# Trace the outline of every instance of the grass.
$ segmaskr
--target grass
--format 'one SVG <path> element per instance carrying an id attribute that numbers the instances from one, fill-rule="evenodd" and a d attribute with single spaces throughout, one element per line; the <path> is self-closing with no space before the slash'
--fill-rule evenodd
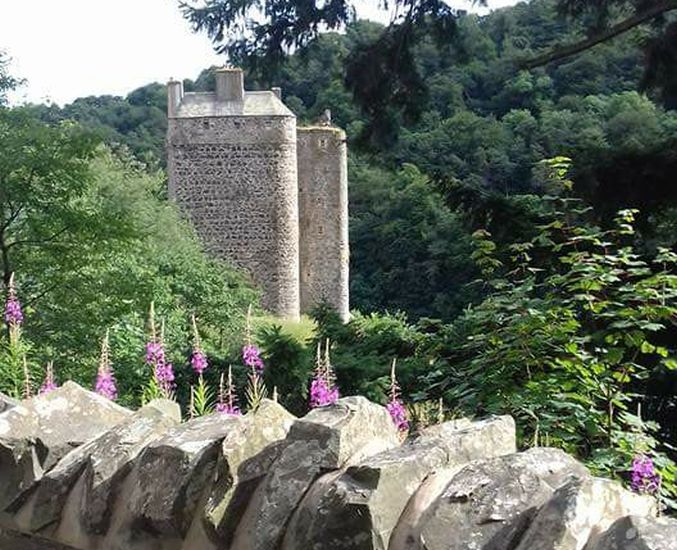
<path id="1" fill-rule="evenodd" d="M 304 315 L 299 321 L 281 319 L 267 314 L 266 316 L 252 317 L 252 329 L 255 334 L 259 329 L 276 325 L 282 327 L 282 332 L 290 336 L 299 342 L 305 344 L 313 338 L 317 327 L 314 320 Z"/>

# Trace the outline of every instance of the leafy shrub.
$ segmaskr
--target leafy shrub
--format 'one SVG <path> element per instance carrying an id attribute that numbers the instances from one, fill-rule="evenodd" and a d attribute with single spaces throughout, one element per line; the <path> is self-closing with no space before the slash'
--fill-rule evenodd
<path id="1" fill-rule="evenodd" d="M 486 300 L 465 312 L 445 334 L 448 366 L 429 388 L 471 413 L 511 413 L 517 418 L 523 445 L 554 444 L 587 460 L 594 470 L 619 475 L 629 468 L 628 455 L 653 451 L 663 479 L 663 496 L 669 505 L 675 507 L 675 465 L 668 457 L 669 445 L 652 437 L 659 427 L 654 423 L 645 423 L 631 414 L 640 404 L 644 410 L 651 409 L 652 397 L 646 390 L 651 377 L 677 369 L 674 345 L 677 290 L 677 254 L 661 248 L 653 259 L 645 259 L 636 252 L 633 243 L 635 210 L 620 211 L 612 227 L 604 230 L 587 222 L 588 208 L 568 194 L 574 184 L 567 179 L 568 159 L 550 161 L 551 176 L 562 185 L 563 195 L 547 197 L 551 218 L 532 241 L 512 245 L 510 265 L 495 261 L 494 249 L 486 232 L 477 232 L 476 258 L 493 290 Z"/>

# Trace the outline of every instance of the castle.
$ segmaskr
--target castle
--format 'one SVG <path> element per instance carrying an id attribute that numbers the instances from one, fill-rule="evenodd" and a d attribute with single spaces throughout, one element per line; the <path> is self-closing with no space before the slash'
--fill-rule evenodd
<path id="1" fill-rule="evenodd" d="M 263 292 L 262 302 L 265 308 L 281 317 L 295 319 L 321 302 L 331 304 L 345 320 L 349 314 L 348 287 L 348 228 L 347 151 L 344 132 L 325 123 L 314 127 L 298 127 L 295 115 L 282 102 L 280 89 L 253 92 L 244 90 L 243 72 L 239 69 L 225 68 L 215 71 L 216 91 L 204 93 L 184 93 L 182 82 L 170 81 L 168 85 L 168 125 L 167 142 L 169 194 L 193 223 L 208 252 L 246 270 Z"/>

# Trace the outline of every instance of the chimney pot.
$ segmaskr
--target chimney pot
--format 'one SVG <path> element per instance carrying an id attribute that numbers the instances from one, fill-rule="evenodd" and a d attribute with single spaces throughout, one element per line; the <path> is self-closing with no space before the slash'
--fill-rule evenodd
<path id="1" fill-rule="evenodd" d="M 217 101 L 244 101 L 244 83 L 242 70 L 238 68 L 222 68 L 216 70 L 215 76 L 216 82 L 216 95 Z"/>
<path id="2" fill-rule="evenodd" d="M 183 81 L 175 81 L 172 77 L 167 85 L 167 97 L 168 101 L 167 106 L 167 112 L 169 117 L 176 116 L 184 94 L 183 85 Z"/>
<path id="3" fill-rule="evenodd" d="M 276 97 L 281 100 L 282 98 L 282 91 L 281 87 L 272 87 L 271 90 Z"/>

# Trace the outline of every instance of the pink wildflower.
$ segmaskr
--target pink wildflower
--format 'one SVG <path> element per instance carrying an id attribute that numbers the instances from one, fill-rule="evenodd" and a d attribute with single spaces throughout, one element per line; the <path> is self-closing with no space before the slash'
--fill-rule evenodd
<path id="1" fill-rule="evenodd" d="M 409 430 L 409 422 L 407 417 L 407 413 L 405 408 L 398 398 L 387 403 L 386 407 L 395 425 L 398 430 L 404 432 Z"/>
<path id="2" fill-rule="evenodd" d="M 50 361 L 47 366 L 46 371 L 46 375 L 42 385 L 39 391 L 39 394 L 42 395 L 46 394 L 58 388 L 58 386 L 56 383 L 53 370 L 53 363 Z"/>
<path id="3" fill-rule="evenodd" d="M 193 350 L 191 358 L 191 366 L 198 376 L 201 376 L 208 367 L 208 362 L 206 354 L 203 352 L 200 337 L 197 326 L 195 315 L 192 315 L 193 341 Z"/>
<path id="4" fill-rule="evenodd" d="M 660 487 L 661 480 L 660 476 L 655 470 L 654 464 L 651 458 L 645 455 L 638 455 L 633 459 L 632 466 L 632 472 L 631 487 L 636 493 L 653 494 L 657 493 Z"/>
<path id="5" fill-rule="evenodd" d="M 173 391 L 175 384 L 174 385 L 175 377 L 172 363 L 158 361 L 154 367 L 154 372 L 157 383 L 163 393 L 167 396 Z"/>
<path id="6" fill-rule="evenodd" d="M 164 322 L 162 326 L 159 340 L 156 341 L 154 319 L 154 309 L 151 305 L 151 339 L 146 345 L 146 362 L 153 370 L 153 374 L 158 387 L 166 398 L 170 397 L 175 385 L 174 383 L 175 379 L 173 365 L 167 361 L 166 354 L 163 343 L 164 327 Z"/>
<path id="7" fill-rule="evenodd" d="M 102 342 L 99 366 L 95 386 L 95 392 L 100 395 L 112 401 L 116 400 L 118 395 L 115 378 L 112 369 L 110 360 L 109 335 L 108 330 Z"/>
<path id="8" fill-rule="evenodd" d="M 14 283 L 14 275 L 12 274 L 9 281 L 7 297 L 5 305 L 4 316 L 5 323 L 10 327 L 17 327 L 22 324 L 24 319 L 21 305 L 16 295 L 16 291 Z"/>
<path id="9" fill-rule="evenodd" d="M 229 365 L 227 385 L 224 385 L 224 378 L 223 373 L 220 379 L 218 401 L 216 407 L 216 411 L 220 413 L 236 416 L 240 416 L 242 414 L 237 403 L 237 398 L 232 377 L 232 367 Z"/>
<path id="10" fill-rule="evenodd" d="M 264 363 L 260 355 L 260 351 L 257 346 L 250 344 L 246 344 L 242 349 L 242 353 L 243 363 L 247 366 L 254 370 L 258 376 L 262 375 L 265 368 Z"/>
<path id="11" fill-rule="evenodd" d="M 227 403 L 217 403 L 216 410 L 220 413 L 229 415 L 234 416 L 241 416 L 242 413 L 237 405 L 230 405 Z"/>
<path id="12" fill-rule="evenodd" d="M 398 430 L 402 433 L 409 431 L 409 423 L 406 410 L 399 396 L 400 394 L 400 388 L 396 378 L 396 359 L 394 358 L 392 363 L 391 372 L 390 399 L 386 406 L 387 410 L 390 415 L 393 422 Z"/>
<path id="13" fill-rule="evenodd" d="M 95 388 L 96 393 L 112 401 L 116 400 L 118 396 L 115 378 L 111 369 L 107 370 L 100 370 L 98 373 Z"/>
<path id="14" fill-rule="evenodd" d="M 201 375 L 208 368 L 208 363 L 206 355 L 202 352 L 197 350 L 193 352 L 191 359 L 191 365 L 196 374 Z"/>
<path id="15" fill-rule="evenodd" d="M 165 352 L 163 346 L 160 342 L 151 341 L 146 344 L 146 363 L 150 365 L 154 365 L 160 363 L 164 363 L 165 359 Z"/>
<path id="16" fill-rule="evenodd" d="M 316 366 L 310 389 L 310 400 L 309 404 L 311 408 L 316 408 L 335 404 L 339 398 L 339 390 L 334 384 L 335 378 L 331 364 L 329 354 L 329 339 L 326 341 L 324 357 L 322 356 L 320 344 L 318 343 L 316 362 Z"/>
<path id="17" fill-rule="evenodd" d="M 323 378 L 314 378 L 311 383 L 310 394 L 310 408 L 316 408 L 334 404 L 338 401 L 339 397 L 338 389 L 329 387 L 327 381 Z"/>

